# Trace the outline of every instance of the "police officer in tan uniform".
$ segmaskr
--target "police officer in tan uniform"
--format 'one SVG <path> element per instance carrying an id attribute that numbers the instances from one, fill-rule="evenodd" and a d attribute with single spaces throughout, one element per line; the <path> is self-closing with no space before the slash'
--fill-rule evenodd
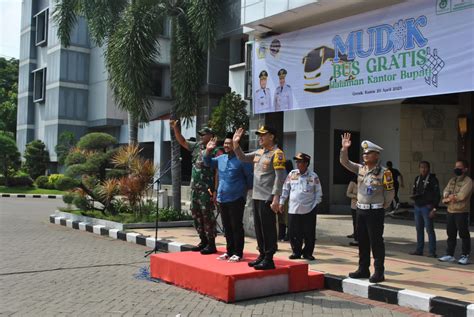
<path id="1" fill-rule="evenodd" d="M 260 83 L 260 88 L 256 90 L 255 95 L 255 108 L 260 110 L 257 112 L 270 112 L 274 109 L 272 109 L 271 98 L 271 94 L 270 90 L 267 86 L 267 81 L 268 75 L 267 71 L 263 70 L 264 71 L 261 71 L 259 75 Z"/>
<path id="2" fill-rule="evenodd" d="M 342 140 L 342 147 L 340 153 L 340 163 L 348 170 L 358 175 L 357 212 L 357 224 L 359 244 L 359 266 L 357 270 L 348 275 L 352 278 L 369 278 L 369 282 L 376 283 L 384 281 L 384 269 L 385 249 L 383 237 L 385 209 L 389 207 L 394 197 L 394 190 L 392 174 L 388 169 L 379 165 L 379 159 L 380 153 L 383 149 L 379 146 L 369 141 L 363 141 L 361 145 L 363 149 L 363 160 L 364 164 L 358 164 L 349 160 L 348 155 L 348 150 L 351 145 L 350 133 L 345 133 L 341 136 Z M 374 274 L 370 277 L 370 253 L 371 249 L 374 257 Z"/>
<path id="3" fill-rule="evenodd" d="M 287 72 L 285 69 L 281 69 L 278 71 L 279 83 L 280 85 L 276 88 L 275 92 L 274 101 L 275 111 L 282 111 L 289 110 L 293 109 L 293 97 L 292 90 L 290 85 L 286 84 L 286 78 Z"/>
<path id="4" fill-rule="evenodd" d="M 233 137 L 234 152 L 239 160 L 254 163 L 254 177 L 252 197 L 254 202 L 254 224 L 259 253 L 260 253 L 256 260 L 247 264 L 257 270 L 266 270 L 275 268 L 273 260 L 273 256 L 277 249 L 276 215 L 279 211 L 279 199 L 282 192 L 282 187 L 286 177 L 285 162 L 285 156 L 282 150 L 277 147 L 275 140 L 275 130 L 267 126 L 262 126 L 256 132 L 259 138 L 259 144 L 261 148 L 251 153 L 245 154 L 240 147 L 239 142 L 245 131 L 241 127 L 236 131 Z"/>

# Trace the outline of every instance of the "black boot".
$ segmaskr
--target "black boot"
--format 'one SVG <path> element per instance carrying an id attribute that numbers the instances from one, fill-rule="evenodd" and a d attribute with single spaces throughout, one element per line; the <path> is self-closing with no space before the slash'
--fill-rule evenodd
<path id="1" fill-rule="evenodd" d="M 208 241 L 207 237 L 203 236 L 201 236 L 200 239 L 201 240 L 199 244 L 191 249 L 191 251 L 198 252 L 196 251 L 200 251 L 206 247 L 208 243 Z"/>
<path id="2" fill-rule="evenodd" d="M 369 282 L 374 283 L 379 283 L 384 281 L 385 279 L 383 271 L 377 270 L 376 270 L 373 275 L 369 278 Z"/>
<path id="3" fill-rule="evenodd" d="M 266 270 L 275 269 L 275 265 L 272 259 L 264 258 L 260 263 L 254 266 L 254 269 L 257 270 Z"/>
<path id="4" fill-rule="evenodd" d="M 208 239 L 208 243 L 206 247 L 199 252 L 204 255 L 217 253 L 215 242 L 215 240 L 213 237 L 212 239 Z"/>
<path id="5" fill-rule="evenodd" d="M 361 278 L 369 278 L 370 276 L 370 272 L 367 268 L 367 270 L 360 269 L 360 268 L 354 272 L 350 273 L 349 272 L 349 277 L 352 278 L 356 279 Z"/>
<path id="6" fill-rule="evenodd" d="M 278 231 L 278 239 L 279 241 L 283 241 L 285 240 L 286 232 L 286 225 L 284 224 L 279 224 Z"/>
<path id="7" fill-rule="evenodd" d="M 253 267 L 257 265 L 261 262 L 263 261 L 264 257 L 263 255 L 259 255 L 255 260 L 248 263 L 248 264 L 249 267 Z"/>

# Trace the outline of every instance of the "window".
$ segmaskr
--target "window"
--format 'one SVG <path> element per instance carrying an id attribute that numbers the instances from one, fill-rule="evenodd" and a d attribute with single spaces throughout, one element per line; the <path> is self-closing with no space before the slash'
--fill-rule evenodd
<path id="1" fill-rule="evenodd" d="M 151 95 L 157 97 L 171 97 L 170 86 L 170 76 L 169 67 L 166 65 L 153 65 L 150 71 Z"/>
<path id="2" fill-rule="evenodd" d="M 244 82 L 245 87 L 245 94 L 244 98 L 247 100 L 251 100 L 252 98 L 252 56 L 253 42 L 249 42 L 245 43 L 245 78 L 244 77 L 245 83 Z"/>
<path id="3" fill-rule="evenodd" d="M 46 75 L 46 68 L 41 68 L 43 69 L 38 69 L 33 71 L 34 80 L 33 97 L 33 102 L 43 102 L 45 101 L 45 97 Z"/>
<path id="4" fill-rule="evenodd" d="M 48 15 L 49 11 L 50 10 L 46 9 L 42 11 L 35 15 L 36 31 L 36 46 L 45 46 L 47 43 L 48 25 L 49 13 Z"/>

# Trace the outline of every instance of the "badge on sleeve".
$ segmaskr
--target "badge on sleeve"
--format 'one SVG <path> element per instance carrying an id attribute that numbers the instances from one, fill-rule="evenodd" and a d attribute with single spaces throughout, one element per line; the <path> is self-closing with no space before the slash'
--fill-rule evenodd
<path id="1" fill-rule="evenodd" d="M 276 170 L 280 170 L 285 169 L 285 165 L 286 161 L 284 153 L 281 149 L 277 149 L 275 152 L 273 160 L 273 168 Z"/>
<path id="2" fill-rule="evenodd" d="M 383 181 L 384 189 L 389 191 L 394 189 L 394 184 L 393 177 L 391 171 L 387 169 L 387 170 L 384 171 Z"/>

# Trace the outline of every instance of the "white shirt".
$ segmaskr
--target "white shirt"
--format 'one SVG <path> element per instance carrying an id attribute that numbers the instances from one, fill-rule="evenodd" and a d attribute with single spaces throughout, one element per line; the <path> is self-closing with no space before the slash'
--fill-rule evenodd
<path id="1" fill-rule="evenodd" d="M 293 97 L 291 88 L 289 85 L 285 84 L 282 88 L 282 86 L 278 86 L 275 91 L 274 102 L 275 111 L 280 111 L 289 110 L 293 109 Z"/>
<path id="2" fill-rule="evenodd" d="M 293 169 L 288 175 L 284 183 L 281 196 L 280 197 L 280 204 L 284 204 L 287 198 L 289 197 L 289 207 L 288 214 L 306 214 L 312 211 L 322 200 L 322 189 L 318 175 L 314 172 L 308 170 L 302 175 L 298 169 Z"/>
<path id="3" fill-rule="evenodd" d="M 258 111 L 260 112 L 270 112 L 272 111 L 271 98 L 271 93 L 269 88 L 261 88 L 255 91 L 255 108 L 260 110 Z"/>

